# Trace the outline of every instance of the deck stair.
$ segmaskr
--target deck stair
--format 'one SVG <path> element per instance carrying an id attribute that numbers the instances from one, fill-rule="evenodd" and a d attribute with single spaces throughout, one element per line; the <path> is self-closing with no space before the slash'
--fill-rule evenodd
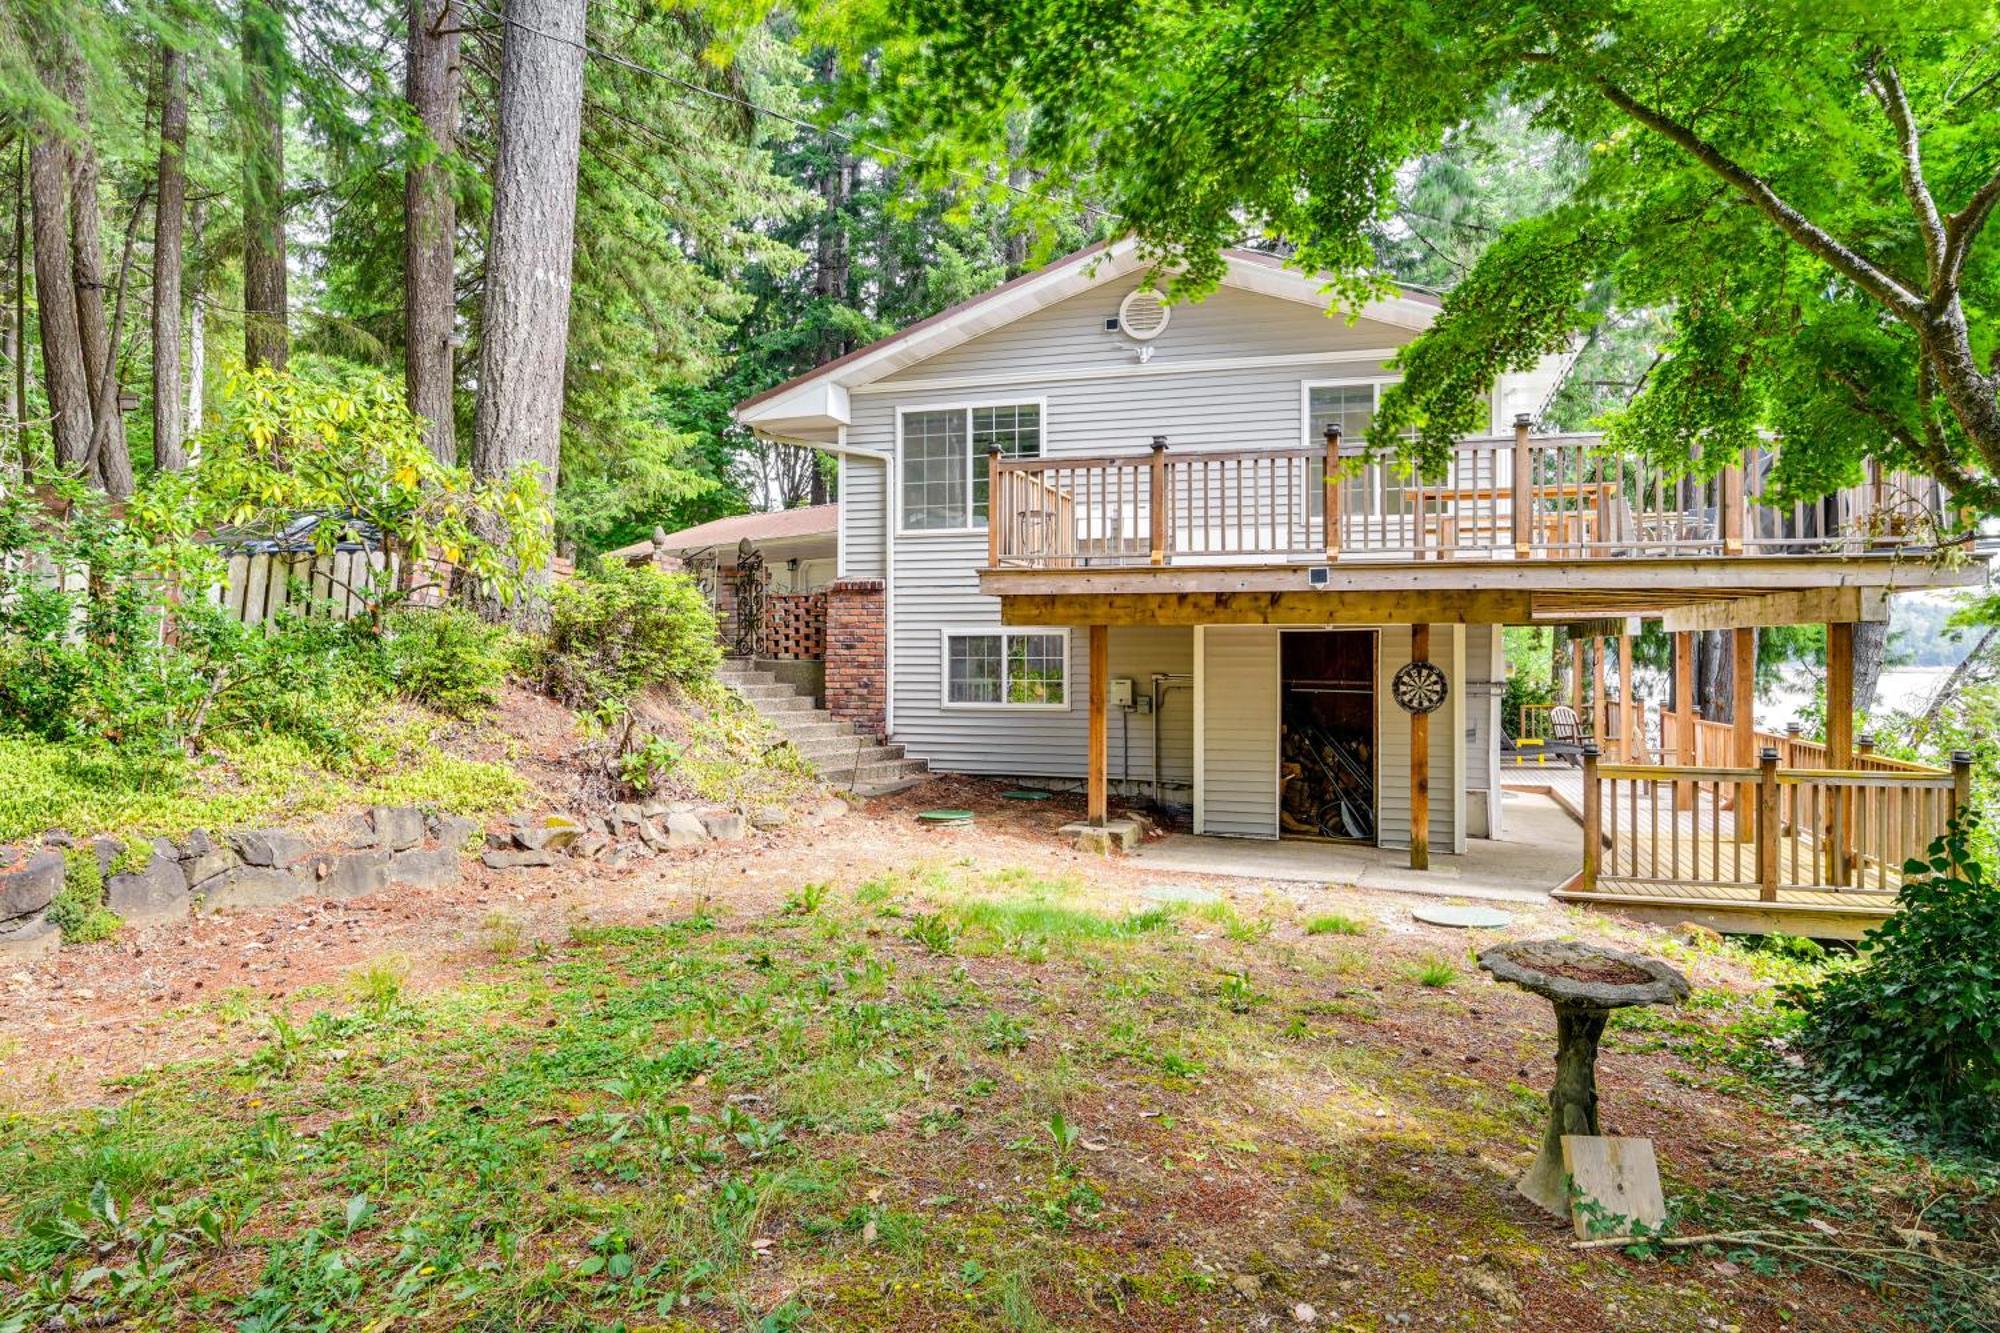
<path id="1" fill-rule="evenodd" d="M 747 659 L 725 659 L 718 677 L 733 689 L 815 766 L 823 780 L 834 787 L 869 796 L 900 788 L 928 774 L 927 761 L 907 757 L 901 744 L 880 744 L 817 704 L 810 689 L 779 680 L 775 673 Z"/>

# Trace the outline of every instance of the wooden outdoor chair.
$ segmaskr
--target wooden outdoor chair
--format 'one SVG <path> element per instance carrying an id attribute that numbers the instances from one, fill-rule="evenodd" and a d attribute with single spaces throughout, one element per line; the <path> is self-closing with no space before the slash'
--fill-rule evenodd
<path id="1" fill-rule="evenodd" d="M 1545 748 L 1547 753 L 1560 755 L 1570 760 L 1573 765 L 1580 764 L 1585 736 L 1579 715 L 1574 708 L 1566 704 L 1558 704 L 1549 708 L 1548 717 L 1550 733 Z"/>

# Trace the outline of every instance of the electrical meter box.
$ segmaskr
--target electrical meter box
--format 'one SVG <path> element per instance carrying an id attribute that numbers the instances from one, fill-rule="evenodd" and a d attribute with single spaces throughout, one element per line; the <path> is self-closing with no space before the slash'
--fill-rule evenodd
<path id="1" fill-rule="evenodd" d="M 1133 709 L 1135 685 L 1133 678 L 1111 678 L 1108 683 L 1108 699 L 1110 706 L 1125 709 Z"/>

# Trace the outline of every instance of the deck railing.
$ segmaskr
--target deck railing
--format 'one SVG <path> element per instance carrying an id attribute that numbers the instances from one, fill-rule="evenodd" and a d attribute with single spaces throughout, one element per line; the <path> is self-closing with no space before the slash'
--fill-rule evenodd
<path id="1" fill-rule="evenodd" d="M 1970 756 L 1960 751 L 1949 771 L 1893 772 L 1781 768 L 1776 747 L 1765 747 L 1756 767 L 1605 764 L 1588 748 L 1584 760 L 1582 815 L 1584 842 L 1582 891 L 1772 902 L 1797 893 L 1894 895 L 1901 886 L 1905 862 L 1921 857 L 1970 795 Z M 1685 806 L 1673 795 L 1676 788 L 1693 793 Z"/>
<path id="2" fill-rule="evenodd" d="M 1512 435 L 1461 439 L 1440 477 L 1421 478 L 1330 433 L 1324 444 L 1308 448 L 1175 452 L 1159 437 L 1140 454 L 1009 459 L 989 453 L 989 562 L 995 567 L 1070 567 L 1248 561 L 1585 559 L 1855 551 L 1931 543 L 1955 525 L 1944 489 L 1928 478 L 1870 467 L 1867 481 L 1815 502 L 1778 505 L 1773 481 L 1776 452 L 1762 446 L 1710 477 L 1607 451 L 1597 435 L 1531 435 L 1522 427 Z"/>

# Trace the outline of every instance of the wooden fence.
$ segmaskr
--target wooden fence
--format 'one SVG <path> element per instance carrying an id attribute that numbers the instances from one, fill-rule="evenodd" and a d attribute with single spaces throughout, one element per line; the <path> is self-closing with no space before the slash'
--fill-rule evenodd
<path id="1" fill-rule="evenodd" d="M 341 621 L 366 615 L 368 606 L 394 588 L 401 560 L 377 550 L 343 548 L 323 555 L 312 551 L 235 552 L 228 555 L 226 580 L 210 590 L 209 600 L 248 624 L 268 623 L 289 605 L 309 614 L 324 614 Z M 447 595 L 451 566 L 441 561 L 420 561 L 413 592 L 406 605 L 439 606 Z"/>

